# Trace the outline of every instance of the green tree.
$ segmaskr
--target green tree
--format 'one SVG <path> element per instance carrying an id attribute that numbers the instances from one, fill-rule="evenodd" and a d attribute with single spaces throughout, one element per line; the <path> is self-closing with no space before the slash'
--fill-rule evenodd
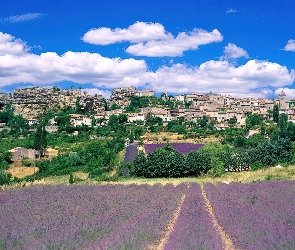
<path id="1" fill-rule="evenodd" d="M 127 122 L 128 121 L 128 117 L 127 114 L 120 114 L 117 116 L 117 120 L 119 124 L 123 124 Z"/>
<path id="2" fill-rule="evenodd" d="M 279 136 L 280 138 L 284 138 L 287 137 L 287 126 L 288 116 L 286 114 L 282 113 L 283 114 L 280 114 L 278 123 L 279 129 Z"/>
<path id="3" fill-rule="evenodd" d="M 112 110 L 120 109 L 121 107 L 115 103 L 113 103 L 110 107 L 109 109 Z"/>
<path id="4" fill-rule="evenodd" d="M 146 176 L 147 162 L 147 160 L 143 152 L 144 151 L 140 151 L 138 155 L 135 158 L 133 162 L 133 164 L 130 171 L 130 174 L 136 176 Z"/>
<path id="5" fill-rule="evenodd" d="M 74 178 L 72 173 L 70 173 L 69 182 L 69 184 L 73 184 L 74 182 Z"/>
<path id="6" fill-rule="evenodd" d="M 164 147 L 156 150 L 152 153 L 148 154 L 147 159 L 147 166 L 145 174 L 145 177 L 151 178 L 160 177 L 179 177 L 184 175 L 184 159 L 183 155 L 174 150 L 168 143 Z"/>
<path id="7" fill-rule="evenodd" d="M 80 98 L 78 97 L 76 101 L 75 109 L 76 113 L 81 114 L 83 114 L 84 113 L 82 109 L 82 106 L 80 104 Z"/>
<path id="8" fill-rule="evenodd" d="M 198 119 L 197 123 L 198 123 L 201 128 L 202 128 L 206 127 L 209 121 L 209 118 L 205 115 L 201 118 L 203 119 Z"/>
<path id="9" fill-rule="evenodd" d="M 261 115 L 256 113 L 252 114 L 253 113 L 248 113 L 246 119 L 246 129 L 248 130 L 260 125 L 263 121 L 263 119 Z"/>
<path id="10" fill-rule="evenodd" d="M 274 104 L 273 111 L 273 121 L 277 123 L 279 120 L 279 108 L 277 104 L 275 106 Z"/>
<path id="11" fill-rule="evenodd" d="M 29 126 L 28 121 L 24 118 L 21 116 L 18 115 L 14 116 L 13 114 L 12 118 L 11 116 L 7 125 L 11 128 L 10 134 L 15 135 L 13 136 L 18 136 L 20 134 L 26 135 L 28 134 Z"/>
<path id="12" fill-rule="evenodd" d="M 33 147 L 35 150 L 39 150 L 42 157 L 44 155 L 46 147 L 47 147 L 47 133 L 45 129 L 46 128 L 39 125 L 38 127 L 37 125 L 37 131 L 36 129 L 35 135 Z"/>

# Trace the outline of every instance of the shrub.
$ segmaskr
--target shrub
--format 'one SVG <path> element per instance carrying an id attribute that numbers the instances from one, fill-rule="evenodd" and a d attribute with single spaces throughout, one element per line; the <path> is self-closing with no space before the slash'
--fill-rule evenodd
<path id="1" fill-rule="evenodd" d="M 143 152 L 144 151 L 140 151 L 138 155 L 135 158 L 132 165 L 130 170 L 130 174 L 136 176 L 145 176 L 146 169 L 147 167 L 147 160 Z"/>
<path id="2" fill-rule="evenodd" d="M 73 184 L 74 182 L 74 178 L 72 173 L 70 173 L 69 180 L 69 184 Z"/>
<path id="3" fill-rule="evenodd" d="M 258 170 L 262 168 L 263 168 L 263 164 L 261 162 L 257 161 L 255 161 L 255 162 L 251 164 L 251 169 L 254 170 Z"/>
<path id="4" fill-rule="evenodd" d="M 210 160 L 211 170 L 208 172 L 211 174 L 215 177 L 220 177 L 225 171 L 224 162 L 219 159 L 218 157 L 214 156 L 210 158 L 211 162 Z"/>
<path id="5" fill-rule="evenodd" d="M 193 151 L 186 155 L 185 162 L 184 173 L 187 175 L 197 175 L 206 174 L 211 168 L 211 161 L 210 156 L 207 152 Z"/>
<path id="6" fill-rule="evenodd" d="M 10 183 L 12 176 L 10 173 L 7 173 L 1 170 L 0 171 L 0 185 L 5 185 Z"/>
<path id="7" fill-rule="evenodd" d="M 24 157 L 21 162 L 21 165 L 25 167 L 29 167 L 32 166 L 32 161 L 30 160 L 26 157 Z"/>

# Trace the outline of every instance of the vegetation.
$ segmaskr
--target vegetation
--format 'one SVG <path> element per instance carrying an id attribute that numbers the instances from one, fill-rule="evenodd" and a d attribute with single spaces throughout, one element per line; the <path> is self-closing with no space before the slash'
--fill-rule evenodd
<path id="1" fill-rule="evenodd" d="M 114 170 L 120 169 L 119 152 L 123 150 L 127 138 L 131 143 L 135 140 L 140 141 L 145 132 L 158 133 L 163 132 L 178 133 L 182 138 L 199 139 L 211 136 L 219 139 L 220 143 L 208 144 L 198 151 L 183 155 L 172 149 L 169 145 L 152 153 L 147 156 L 140 152 L 133 163 L 128 164 L 129 172 L 132 176 L 152 178 L 202 176 L 207 174 L 216 178 L 228 171 L 257 170 L 278 164 L 293 164 L 295 160 L 295 150 L 293 145 L 295 140 L 295 125 L 288 121 L 287 115 L 278 113 L 277 105 L 268 115 L 275 121 L 266 121 L 258 114 L 247 113 L 246 126 L 241 128 L 236 128 L 237 121 L 235 116 L 228 121 L 229 128 L 222 130 L 216 130 L 215 125 L 216 121 L 205 115 L 197 120 L 186 121 L 183 116 L 174 120 L 166 122 L 161 118 L 148 113 L 145 118 L 145 122 L 141 121 L 129 123 L 127 114 L 111 115 L 107 121 L 103 118 L 95 120 L 92 116 L 92 126 L 71 126 L 69 114 L 77 113 L 91 116 L 90 111 L 82 109 L 78 98 L 75 107 L 65 107 L 59 112 L 52 110 L 47 112 L 44 116 L 40 118 L 37 126 L 29 127 L 28 121 L 21 117 L 14 115 L 11 103 L 7 105 L 0 113 L 0 122 L 5 122 L 10 130 L 0 131 L 0 154 L 6 154 L 9 149 L 20 146 L 39 150 L 43 157 L 35 163 L 39 169 L 35 177 L 39 179 L 51 176 L 68 175 L 77 171 L 88 173 L 89 177 L 104 180 L 109 179 L 108 175 Z M 132 97 L 130 104 L 124 110 L 128 112 L 135 112 L 144 107 L 166 107 L 175 108 L 184 107 L 188 108 L 193 104 L 176 101 L 173 97 L 162 94 L 160 98 L 154 97 Z M 11 177 L 5 171 L 9 165 L 9 161 L 1 160 L 0 165 L 3 183 L 11 182 Z M 58 133 L 46 133 L 45 128 L 53 118 L 58 127 Z M 44 158 L 47 146 L 59 150 L 59 155 L 48 159 Z M 111 110 L 121 108 L 114 103 L 109 108 L 105 102 L 106 109 Z M 259 132 L 248 137 L 248 130 L 255 130 Z M 29 166 L 30 162 L 23 161 L 23 165 Z"/>

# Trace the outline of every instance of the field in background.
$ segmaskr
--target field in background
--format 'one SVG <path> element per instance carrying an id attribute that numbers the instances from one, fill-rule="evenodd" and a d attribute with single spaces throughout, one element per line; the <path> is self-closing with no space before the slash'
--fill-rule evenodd
<path id="1" fill-rule="evenodd" d="M 226 173 L 219 177 L 214 178 L 210 176 L 191 177 L 185 178 L 149 178 L 151 179 L 143 178 L 126 178 L 120 177 L 115 181 L 106 181 L 94 179 L 89 179 L 87 173 L 79 172 L 75 172 L 73 176 L 79 179 L 78 183 L 85 184 L 121 184 L 125 185 L 134 184 L 144 184 L 153 185 L 158 183 L 163 185 L 168 184 L 178 185 L 181 183 L 188 183 L 193 182 L 198 183 L 202 185 L 208 182 L 215 184 L 219 182 L 223 182 L 228 183 L 232 182 L 249 183 L 262 181 L 277 180 L 295 180 L 295 166 L 289 166 L 280 168 L 272 167 L 254 171 L 234 172 L 230 173 Z M 69 175 L 65 175 L 63 176 L 53 176 L 33 181 L 35 182 L 23 182 L 1 187 L 2 190 L 27 186 L 42 184 L 44 185 L 49 184 L 69 184 Z"/>
<path id="2" fill-rule="evenodd" d="M 183 135 L 176 133 L 168 132 L 164 132 L 154 133 L 148 132 L 141 136 L 141 138 L 144 143 L 152 143 L 150 142 L 164 143 L 167 141 L 169 141 L 171 143 L 201 143 L 218 142 L 220 138 L 216 138 L 215 136 L 209 136 L 205 138 L 199 138 L 201 139 L 196 138 L 194 139 L 188 138 L 184 138 Z"/>

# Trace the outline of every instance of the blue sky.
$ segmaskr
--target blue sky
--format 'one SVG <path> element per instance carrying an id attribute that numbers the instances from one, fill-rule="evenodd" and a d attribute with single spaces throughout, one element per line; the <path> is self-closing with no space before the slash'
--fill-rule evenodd
<path id="1" fill-rule="evenodd" d="M 289 98 L 295 98 L 295 62 L 295 2 L 290 0 L 278 1 L 242 1 L 194 0 L 172 1 L 144 1 L 84 0 L 72 1 L 68 0 L 36 1 L 9 0 L 1 3 L 0 14 L 0 92 L 10 92 L 17 88 L 32 86 L 50 87 L 55 85 L 64 88 L 77 87 L 81 86 L 89 92 L 102 94 L 108 97 L 112 88 L 134 86 L 140 89 L 154 89 L 157 93 L 165 92 L 176 94 L 196 92 L 203 93 L 212 92 L 233 95 L 239 97 L 253 97 L 270 98 L 275 97 L 283 88 Z"/>

